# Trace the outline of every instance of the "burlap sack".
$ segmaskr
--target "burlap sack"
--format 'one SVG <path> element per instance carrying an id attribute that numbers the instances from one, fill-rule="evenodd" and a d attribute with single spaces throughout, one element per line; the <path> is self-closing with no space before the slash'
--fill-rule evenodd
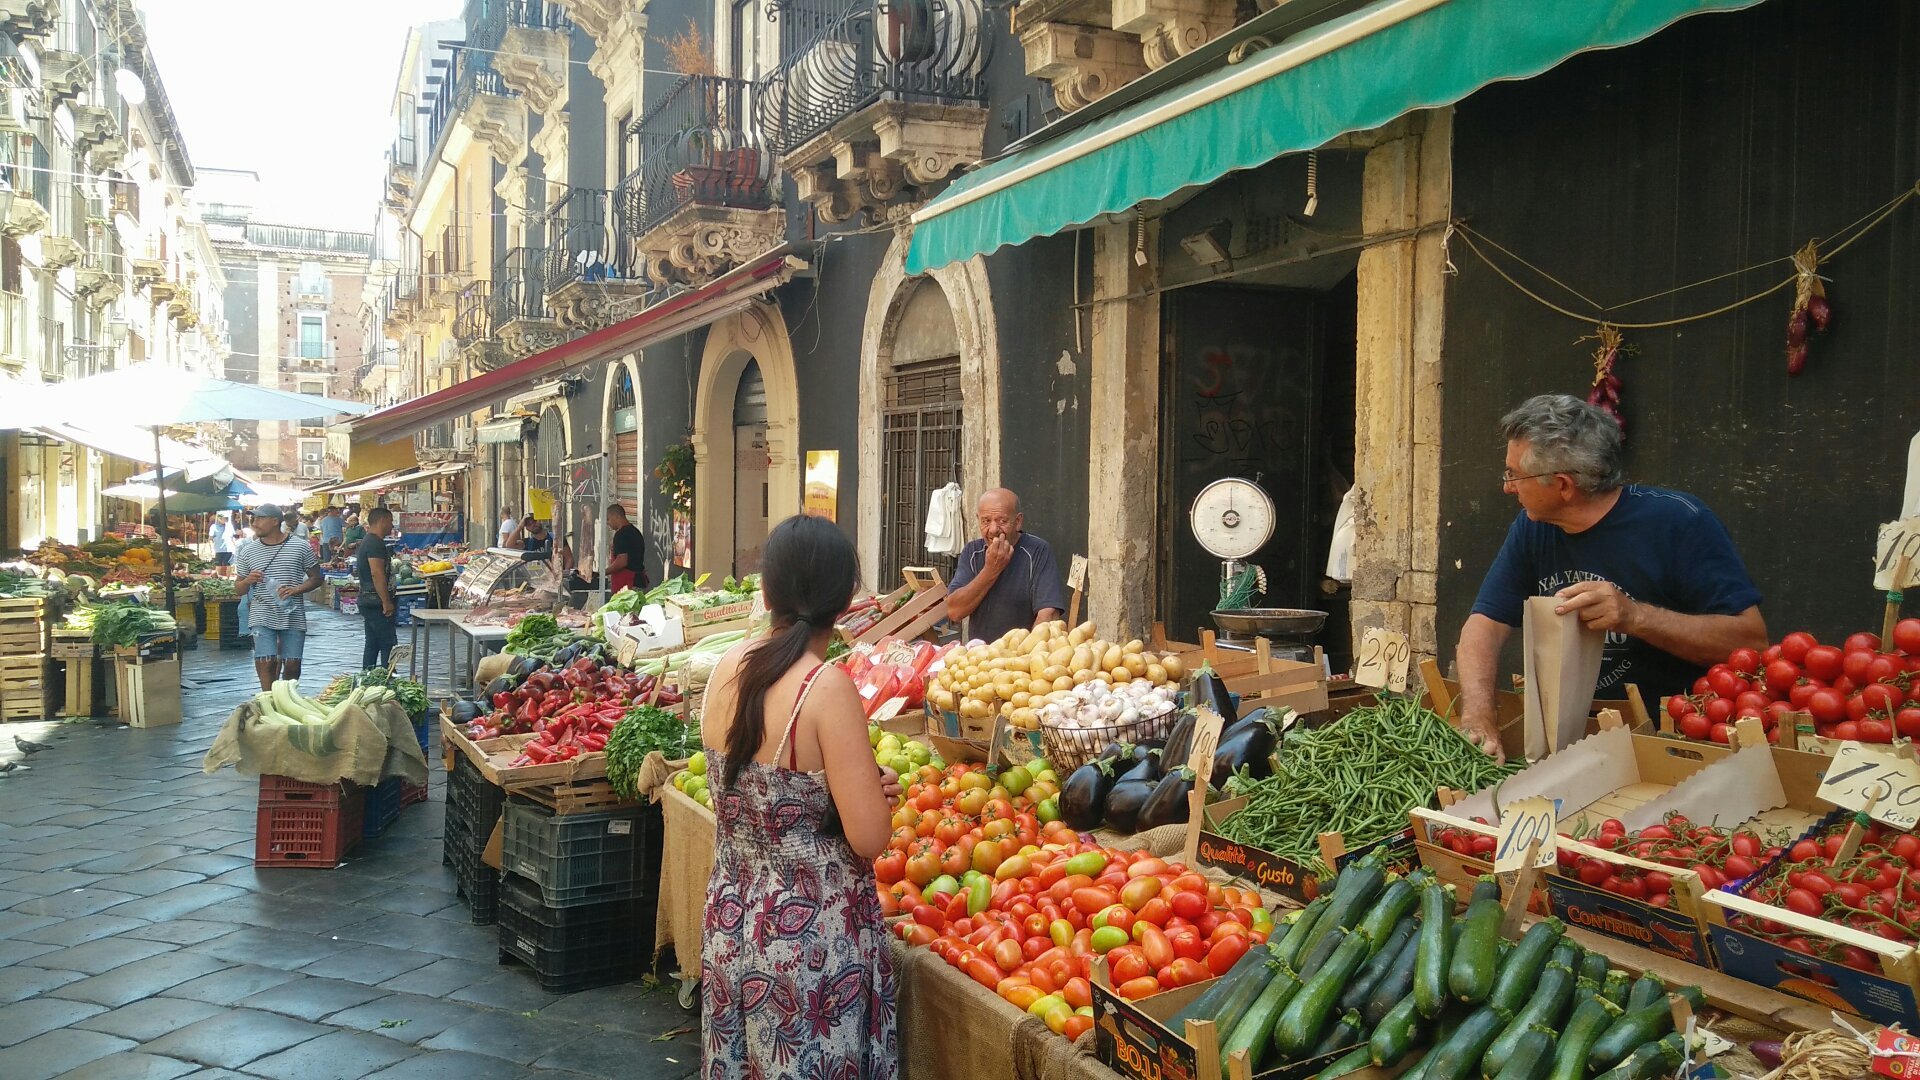
<path id="1" fill-rule="evenodd" d="M 664 791 L 671 786 L 670 781 L 673 775 L 686 767 L 687 759 L 667 759 L 659 751 L 651 751 L 645 757 L 635 780 L 635 789 L 640 798 L 654 802 L 661 801 Z"/>
<path id="2" fill-rule="evenodd" d="M 347 780 L 363 786 L 377 785 L 386 775 L 398 776 L 409 783 L 426 784 L 427 767 L 409 720 L 397 703 L 382 703 L 370 711 L 351 706 L 332 724 L 292 725 L 262 723 L 258 707 L 250 698 L 232 712 L 203 758 L 203 772 L 210 774 L 231 763 L 242 775 L 278 775 L 318 785 Z"/>
<path id="3" fill-rule="evenodd" d="M 681 979 L 699 978 L 706 895 L 714 857 L 715 820 L 711 812 L 669 784 L 659 789 L 663 814 L 663 846 L 655 934 L 656 954 L 671 944 L 675 949 Z"/>
<path id="4" fill-rule="evenodd" d="M 477 663 L 473 684 L 476 689 L 482 688 L 505 673 L 521 657 L 504 653 L 495 653 L 484 657 Z"/>

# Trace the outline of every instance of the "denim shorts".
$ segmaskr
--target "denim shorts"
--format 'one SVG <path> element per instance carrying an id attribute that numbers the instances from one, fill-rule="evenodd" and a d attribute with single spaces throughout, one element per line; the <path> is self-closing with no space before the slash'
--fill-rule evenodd
<path id="1" fill-rule="evenodd" d="M 298 628 L 277 630 L 269 627 L 256 626 L 251 628 L 253 643 L 253 655 L 255 659 L 279 659 L 297 661 L 301 658 L 306 631 Z"/>

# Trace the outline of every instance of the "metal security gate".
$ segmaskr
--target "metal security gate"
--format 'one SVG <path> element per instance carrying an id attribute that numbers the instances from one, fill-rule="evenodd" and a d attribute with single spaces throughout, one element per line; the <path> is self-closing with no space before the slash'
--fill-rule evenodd
<path id="1" fill-rule="evenodd" d="M 930 558 L 924 551 L 924 517 L 932 493 L 950 482 L 960 482 L 963 417 L 958 356 L 898 365 L 885 380 L 883 410 L 881 548 L 880 586 L 885 591 L 899 584 L 902 567 L 932 565 L 950 577 L 954 561 L 949 557 Z"/>

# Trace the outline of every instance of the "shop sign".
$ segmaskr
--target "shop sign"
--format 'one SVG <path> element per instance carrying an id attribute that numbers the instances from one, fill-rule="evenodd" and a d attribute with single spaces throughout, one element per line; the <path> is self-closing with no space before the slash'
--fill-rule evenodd
<path id="1" fill-rule="evenodd" d="M 554 520 L 554 494 L 549 488 L 527 487 L 526 492 L 526 503 L 529 514 L 538 520 L 550 522 Z"/>
<path id="2" fill-rule="evenodd" d="M 839 450 L 816 450 L 806 452 L 806 464 L 803 509 L 809 515 L 823 517 L 830 521 L 837 520 L 837 498 Z"/>

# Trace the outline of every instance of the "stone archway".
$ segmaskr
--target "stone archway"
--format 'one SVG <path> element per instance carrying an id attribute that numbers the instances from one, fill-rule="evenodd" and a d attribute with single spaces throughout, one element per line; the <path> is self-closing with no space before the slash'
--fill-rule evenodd
<path id="1" fill-rule="evenodd" d="M 859 378 L 857 492 L 858 514 L 857 550 L 868 588 L 887 592 L 895 584 L 875 581 L 880 565 L 882 445 L 881 414 L 882 379 L 893 363 L 895 336 L 917 282 L 931 278 L 946 295 L 960 349 L 963 426 L 961 485 L 968 497 L 1000 483 L 1001 449 L 1000 358 L 997 327 L 984 260 L 979 255 L 941 268 L 924 277 L 909 277 L 904 268 L 911 231 L 897 231 L 882 261 L 870 291 L 863 334 Z"/>
<path id="2" fill-rule="evenodd" d="M 768 521 L 773 524 L 800 511 L 802 478 L 796 369 L 790 338 L 778 306 L 762 301 L 711 326 L 701 356 L 691 437 L 695 462 L 694 517 L 694 571 L 724 574 L 732 564 L 734 548 L 734 471 L 733 414 L 736 388 L 749 361 L 756 362 L 764 382 L 767 406 Z"/>

